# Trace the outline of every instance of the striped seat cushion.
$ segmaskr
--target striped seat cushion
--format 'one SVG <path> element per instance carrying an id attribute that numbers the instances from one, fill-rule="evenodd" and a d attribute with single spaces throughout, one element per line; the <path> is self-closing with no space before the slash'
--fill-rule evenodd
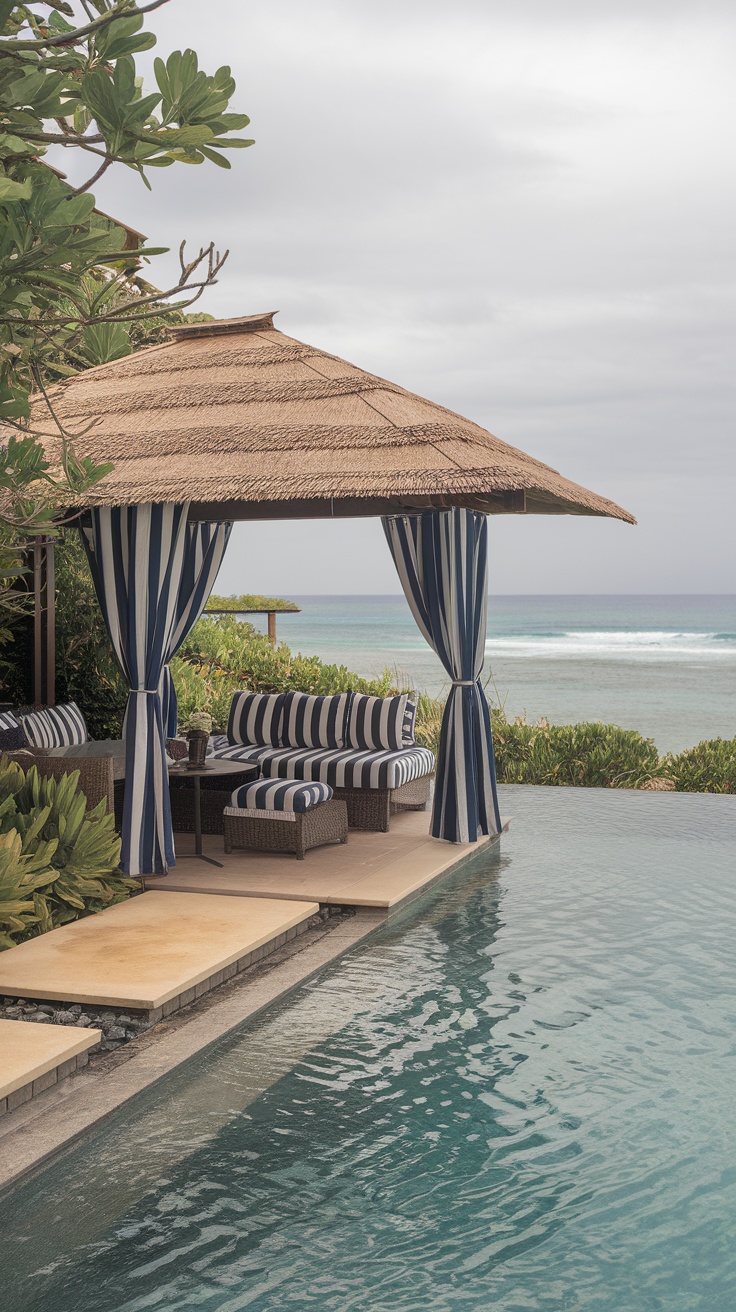
<path id="1" fill-rule="evenodd" d="M 345 743 L 346 725 L 351 695 L 347 693 L 328 696 L 315 696 L 299 692 L 291 692 L 286 695 L 282 722 L 281 739 L 282 746 L 294 748 L 342 748 Z"/>
<path id="2" fill-rule="evenodd" d="M 396 751 L 414 741 L 413 727 L 416 710 L 414 703 L 409 711 L 409 695 L 405 694 L 384 698 L 361 694 L 354 694 L 351 702 L 346 745 L 361 750 L 383 750 Z"/>
<path id="3" fill-rule="evenodd" d="M 320 781 L 335 787 L 354 789 L 395 789 L 434 770 L 435 758 L 428 749 L 416 746 L 399 752 L 379 751 L 375 752 L 346 749 L 329 750 L 287 749 L 266 751 L 259 758 L 262 775 L 269 778 Z"/>
<path id="4" fill-rule="evenodd" d="M 89 741 L 89 736 L 84 716 L 75 702 L 65 704 L 23 714 L 20 718 L 28 740 L 33 747 L 50 748 L 75 745 Z"/>
<path id="5" fill-rule="evenodd" d="M 243 691 L 234 692 L 231 704 L 227 734 L 230 744 L 251 744 L 259 746 L 278 746 L 281 741 L 280 735 L 283 710 L 286 694 L 262 694 Z"/>
<path id="6" fill-rule="evenodd" d="M 251 744 L 235 744 L 222 747 L 215 748 L 212 754 L 212 759 L 233 760 L 251 763 L 257 763 L 261 756 L 277 749 L 258 746 Z"/>
<path id="7" fill-rule="evenodd" d="M 267 779 L 248 785 L 244 785 L 234 791 L 231 800 L 232 807 L 248 811 L 302 813 L 332 798 L 332 788 L 322 782 L 286 782 L 279 780 Z"/>

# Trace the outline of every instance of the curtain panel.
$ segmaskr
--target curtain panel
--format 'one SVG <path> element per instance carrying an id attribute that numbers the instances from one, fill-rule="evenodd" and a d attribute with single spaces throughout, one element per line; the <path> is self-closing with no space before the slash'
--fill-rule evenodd
<path id="1" fill-rule="evenodd" d="M 481 836 L 501 832 L 489 707 L 481 682 L 485 651 L 487 608 L 487 517 L 462 507 L 449 510 L 383 518 L 384 530 L 404 592 L 418 627 L 452 680 L 442 720 L 431 826 L 432 836 L 458 843 L 474 842 Z"/>
<path id="2" fill-rule="evenodd" d="M 160 688 L 164 669 L 170 655 L 180 613 L 179 600 L 184 568 L 188 504 L 147 503 L 133 506 L 92 508 L 91 527 L 82 533 L 97 594 L 114 650 L 130 688 L 125 718 L 126 782 L 122 832 L 122 868 L 132 876 L 163 873 L 175 863 Z"/>
<path id="3" fill-rule="evenodd" d="M 178 729 L 178 709 L 176 692 L 168 663 L 179 649 L 204 609 L 213 587 L 227 547 L 233 527 L 231 522 L 214 523 L 194 521 L 187 523 L 182 576 L 177 602 L 176 622 L 169 651 L 163 671 L 161 689 L 163 721 L 167 739 L 175 737 Z"/>

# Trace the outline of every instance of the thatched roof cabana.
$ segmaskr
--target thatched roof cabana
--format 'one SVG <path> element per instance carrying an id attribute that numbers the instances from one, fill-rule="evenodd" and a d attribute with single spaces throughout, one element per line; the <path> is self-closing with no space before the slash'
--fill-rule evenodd
<path id="1" fill-rule="evenodd" d="M 114 470 L 89 494 L 88 505 L 109 505 L 192 501 L 190 518 L 203 520 L 392 514 L 461 505 L 488 513 L 568 514 L 611 517 L 634 523 L 629 512 L 561 476 L 557 471 L 499 440 L 475 423 L 323 351 L 282 334 L 273 327 L 273 313 L 172 328 L 172 341 L 84 372 L 56 386 L 51 393 L 54 410 L 69 432 L 78 434 L 76 449 L 100 462 L 114 461 Z M 35 421 L 48 430 L 48 416 L 41 401 Z"/>

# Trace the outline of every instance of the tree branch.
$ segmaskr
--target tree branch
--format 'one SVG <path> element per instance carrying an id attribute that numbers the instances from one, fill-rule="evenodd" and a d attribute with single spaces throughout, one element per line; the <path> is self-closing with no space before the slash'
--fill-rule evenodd
<path id="1" fill-rule="evenodd" d="M 146 14 L 163 6 L 170 0 L 152 0 L 147 5 L 133 7 L 125 5 L 124 0 L 120 0 L 119 6 L 83 27 L 42 40 L 13 40 L 12 44 L 16 50 L 33 50 L 78 44 L 81 39 L 120 18 L 128 18 Z"/>
<path id="2" fill-rule="evenodd" d="M 113 157 L 107 156 L 98 170 L 88 180 L 83 186 L 73 189 L 76 195 L 81 195 L 84 193 L 98 181 L 112 164 L 114 162 Z"/>
<path id="3" fill-rule="evenodd" d="M 157 291 L 135 299 L 136 311 L 145 306 L 151 307 L 159 306 L 173 297 L 193 291 L 197 293 L 185 305 L 193 304 L 206 288 L 216 283 L 217 277 L 229 255 L 228 249 L 221 256 L 212 243 L 206 248 L 202 248 L 197 257 L 188 263 L 184 261 L 185 242 L 182 242 L 179 252 L 181 275 L 176 285 L 165 291 Z M 126 318 L 126 312 L 131 309 L 129 303 L 92 317 L 86 317 L 82 314 L 31 319 L 9 318 L 0 318 L 0 324 L 51 331 L 71 325 L 79 325 L 80 331 L 94 324 L 108 322 L 133 322 L 151 315 L 136 313 Z M 191 277 L 204 262 L 208 261 L 206 275 L 201 281 L 190 282 Z M 164 307 L 156 313 L 161 313 L 182 308 L 181 304 Z M 131 256 L 134 252 L 125 252 L 118 256 L 109 256 L 110 261 Z"/>

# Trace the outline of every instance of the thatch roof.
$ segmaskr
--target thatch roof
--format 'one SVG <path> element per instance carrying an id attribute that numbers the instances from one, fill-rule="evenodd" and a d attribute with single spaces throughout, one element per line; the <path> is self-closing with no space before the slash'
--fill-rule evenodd
<path id="1" fill-rule="evenodd" d="M 397 513 L 405 510 L 465 505 L 491 513 L 583 514 L 634 520 L 623 508 L 575 484 L 461 416 L 274 329 L 272 313 L 249 318 L 184 325 L 171 330 L 173 340 L 77 375 L 53 388 L 52 404 L 68 431 L 79 434 L 75 448 L 101 462 L 114 461 L 114 470 L 89 494 L 89 504 L 112 505 L 143 502 L 191 500 L 197 517 L 248 518 Z M 39 409 L 35 419 L 48 430 L 48 417 Z"/>

